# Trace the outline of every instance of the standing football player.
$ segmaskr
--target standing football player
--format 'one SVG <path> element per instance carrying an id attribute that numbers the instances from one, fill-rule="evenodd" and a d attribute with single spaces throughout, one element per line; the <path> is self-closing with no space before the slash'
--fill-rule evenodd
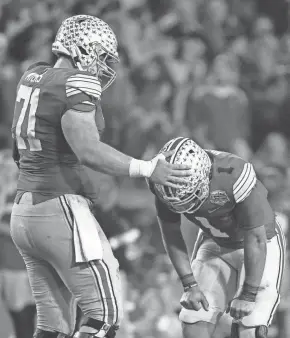
<path id="1" fill-rule="evenodd" d="M 190 166 L 179 164 L 173 165 L 158 157 L 148 161 L 137 160 L 126 155 L 101 142 L 99 136 L 104 127 L 104 120 L 100 107 L 101 93 L 114 82 L 116 74 L 110 65 L 118 61 L 117 42 L 115 34 L 105 22 L 95 17 L 83 15 L 67 18 L 61 25 L 52 48 L 58 59 L 54 67 L 41 63 L 31 66 L 24 74 L 18 84 L 12 131 L 15 142 L 14 157 L 20 168 L 17 192 L 11 219 L 11 233 L 14 241 L 24 259 L 37 308 L 37 329 L 33 338 L 70 337 L 74 331 L 76 307 L 77 303 L 86 318 L 76 336 L 80 338 L 99 337 L 114 337 L 122 315 L 120 300 L 120 286 L 117 261 L 113 255 L 109 244 L 99 225 L 89 209 L 93 197 L 99 198 L 97 188 L 102 182 L 94 182 L 87 173 L 85 167 L 115 176 L 146 177 L 155 182 L 174 188 L 190 174 Z"/>
<path id="2" fill-rule="evenodd" d="M 181 299 L 182 309 L 179 316 L 182 323 L 184 338 L 209 338 L 214 337 L 215 328 L 224 312 L 228 312 L 233 319 L 231 326 L 231 338 L 266 338 L 268 329 L 279 302 L 279 294 L 284 264 L 285 239 L 267 199 L 267 191 L 258 179 L 251 164 L 230 153 L 204 150 L 191 139 L 180 137 L 167 142 L 162 151 L 174 150 L 174 154 L 169 159 L 170 163 L 192 164 L 193 172 L 187 183 L 178 189 L 174 189 L 151 183 L 150 188 L 156 197 L 156 208 L 165 248 L 184 287 L 184 292 Z M 191 260 L 189 259 L 180 227 L 182 214 L 193 224 L 200 228 Z"/>

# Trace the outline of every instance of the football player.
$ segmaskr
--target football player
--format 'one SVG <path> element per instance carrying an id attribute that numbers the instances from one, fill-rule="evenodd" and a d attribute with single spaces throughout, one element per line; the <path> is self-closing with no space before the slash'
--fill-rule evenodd
<path id="1" fill-rule="evenodd" d="M 204 150 L 191 139 L 180 137 L 168 142 L 161 151 L 174 150 L 174 154 L 169 158 L 170 163 L 191 163 L 193 172 L 187 183 L 176 189 L 166 187 L 150 182 L 149 187 L 155 195 L 157 213 L 165 248 L 184 287 L 184 292 L 181 299 L 182 309 L 179 316 L 182 323 L 184 338 L 207 338 L 214 337 L 214 330 L 224 312 L 228 312 L 233 319 L 231 326 L 231 338 L 266 338 L 268 329 L 279 302 L 279 294 L 284 264 L 285 239 L 267 199 L 267 191 L 257 178 L 253 166 L 249 163 L 230 153 Z M 200 228 L 191 259 L 189 258 L 181 231 L 181 218 L 182 214 L 194 225 Z"/>
<path id="2" fill-rule="evenodd" d="M 104 127 L 104 120 L 100 106 L 101 93 L 112 84 L 117 74 L 110 65 L 118 61 L 117 40 L 113 31 L 105 22 L 93 16 L 79 15 L 66 19 L 59 29 L 51 50 L 57 55 L 58 59 L 54 67 L 41 63 L 31 66 L 23 75 L 18 85 L 12 130 L 12 134 L 15 141 L 14 157 L 20 168 L 17 192 L 11 219 L 11 233 L 14 241 L 24 259 L 33 293 L 37 306 L 37 328 L 34 338 L 70 337 L 74 329 L 77 302 L 87 320 L 83 322 L 78 334 L 78 338 L 101 337 L 114 337 L 122 315 L 120 300 L 120 290 L 118 270 L 118 263 L 112 253 L 110 246 L 99 225 L 90 211 L 90 206 L 94 196 L 98 199 L 98 186 L 103 182 L 95 182 L 85 167 L 115 176 L 146 177 L 155 182 L 174 188 L 190 174 L 189 166 L 181 164 L 169 164 L 160 155 L 149 161 L 138 160 L 130 157 L 101 142 L 99 136 Z"/>

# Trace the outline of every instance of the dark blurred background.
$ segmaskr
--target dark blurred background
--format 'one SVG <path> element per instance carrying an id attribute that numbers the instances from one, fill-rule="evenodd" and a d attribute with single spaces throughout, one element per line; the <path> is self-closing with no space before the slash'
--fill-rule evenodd
<path id="1" fill-rule="evenodd" d="M 253 163 L 260 178 L 268 188 L 270 200 L 280 218 L 285 233 L 289 239 L 288 227 L 290 211 L 289 167 L 290 114 L 290 4 L 284 0 L 44 0 L 0 0 L 0 155 L 11 146 L 10 128 L 12 123 L 16 86 L 24 70 L 35 61 L 55 62 L 50 45 L 63 19 L 76 14 L 96 15 L 109 23 L 117 34 L 121 61 L 116 67 L 118 77 L 114 84 L 103 94 L 102 105 L 107 127 L 103 141 L 132 156 L 145 159 L 155 154 L 168 139 L 181 135 L 193 138 L 204 147 L 232 152 Z M 110 239 L 121 266 L 124 294 L 125 318 L 118 338 L 182 338 L 178 320 L 180 285 L 164 252 L 155 216 L 153 199 L 143 181 L 119 180 L 100 174 L 102 185 L 101 201 L 96 214 Z M 7 214 L 12 207 L 7 198 L 15 189 L 15 176 L 6 174 L 15 166 L 4 156 L 0 157 L 0 294 L 6 295 L 4 277 L 12 271 L 22 271 L 24 267 L 9 237 Z M 273 338 L 290 338 L 290 320 L 289 273 L 287 269 L 284 280 L 280 307 L 269 334 Z M 0 302 L 0 338 L 12 337 L 13 331 L 9 314 L 9 301 L 3 296 Z M 189 251 L 193 248 L 196 230 L 183 223 Z M 216 338 L 226 338 L 222 324 L 216 334 Z"/>

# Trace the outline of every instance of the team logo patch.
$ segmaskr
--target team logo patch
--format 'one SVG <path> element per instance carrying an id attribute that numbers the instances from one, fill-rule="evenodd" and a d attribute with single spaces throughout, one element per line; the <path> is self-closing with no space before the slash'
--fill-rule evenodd
<path id="1" fill-rule="evenodd" d="M 224 206 L 224 205 L 231 200 L 229 198 L 225 191 L 219 190 L 215 190 L 217 191 L 213 191 L 210 195 L 210 201 L 212 204 L 216 204 L 220 206 Z"/>

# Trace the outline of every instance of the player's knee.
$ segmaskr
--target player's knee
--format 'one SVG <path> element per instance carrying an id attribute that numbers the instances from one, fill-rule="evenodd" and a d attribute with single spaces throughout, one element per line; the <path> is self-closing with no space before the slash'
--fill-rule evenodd
<path id="1" fill-rule="evenodd" d="M 264 325 L 262 325 L 257 327 L 256 326 L 255 334 L 256 334 L 255 338 L 267 338 L 268 334 L 268 327 Z"/>
<path id="2" fill-rule="evenodd" d="M 71 338 L 71 337 L 62 333 L 54 331 L 54 332 L 42 330 L 43 329 L 36 329 L 35 334 L 34 332 L 33 338 Z"/>
<path id="3" fill-rule="evenodd" d="M 186 338 L 200 338 L 204 336 L 209 337 L 211 337 L 215 329 L 215 325 L 211 323 L 207 322 L 200 321 L 192 324 L 182 322 L 182 329 L 183 337 Z"/>
<path id="4" fill-rule="evenodd" d="M 104 318 L 103 313 L 97 308 L 91 309 L 87 311 L 83 311 L 84 318 L 88 318 L 97 322 L 101 322 L 104 323 L 109 326 L 114 326 L 119 327 L 121 322 L 123 318 L 123 314 L 122 309 L 121 310 L 119 306 L 116 311 L 108 311 L 105 322 L 102 321 L 102 318 Z"/>
<path id="5" fill-rule="evenodd" d="M 267 338 L 268 334 L 268 327 L 264 325 L 262 325 L 255 327 L 246 327 L 238 323 L 233 323 L 231 329 L 231 338 Z"/>
<path id="6" fill-rule="evenodd" d="M 92 318 L 87 318 L 82 324 L 79 330 L 74 336 L 74 338 L 113 338 L 116 336 L 116 332 L 118 328 L 118 326 L 114 325 L 110 325 L 102 321 L 97 320 Z"/>
<path id="7" fill-rule="evenodd" d="M 118 326 L 119 326 L 123 318 L 123 309 L 120 300 L 116 301 L 115 299 L 109 300 L 107 297 L 107 311 L 105 312 L 100 309 L 96 302 L 92 302 L 88 304 L 81 304 L 80 307 L 84 317 L 86 318 L 90 318 L 98 321 L 102 321 L 104 317 L 105 319 L 105 323 L 111 326 L 113 325 Z"/>
<path id="8" fill-rule="evenodd" d="M 216 324 L 222 313 L 221 311 L 217 311 L 214 309 L 210 309 L 207 311 L 203 310 L 205 309 L 201 309 L 198 311 L 190 310 L 183 308 L 182 309 L 179 315 L 179 318 L 181 322 L 189 324 L 193 324 L 199 322 L 203 322 L 207 323 Z"/>

